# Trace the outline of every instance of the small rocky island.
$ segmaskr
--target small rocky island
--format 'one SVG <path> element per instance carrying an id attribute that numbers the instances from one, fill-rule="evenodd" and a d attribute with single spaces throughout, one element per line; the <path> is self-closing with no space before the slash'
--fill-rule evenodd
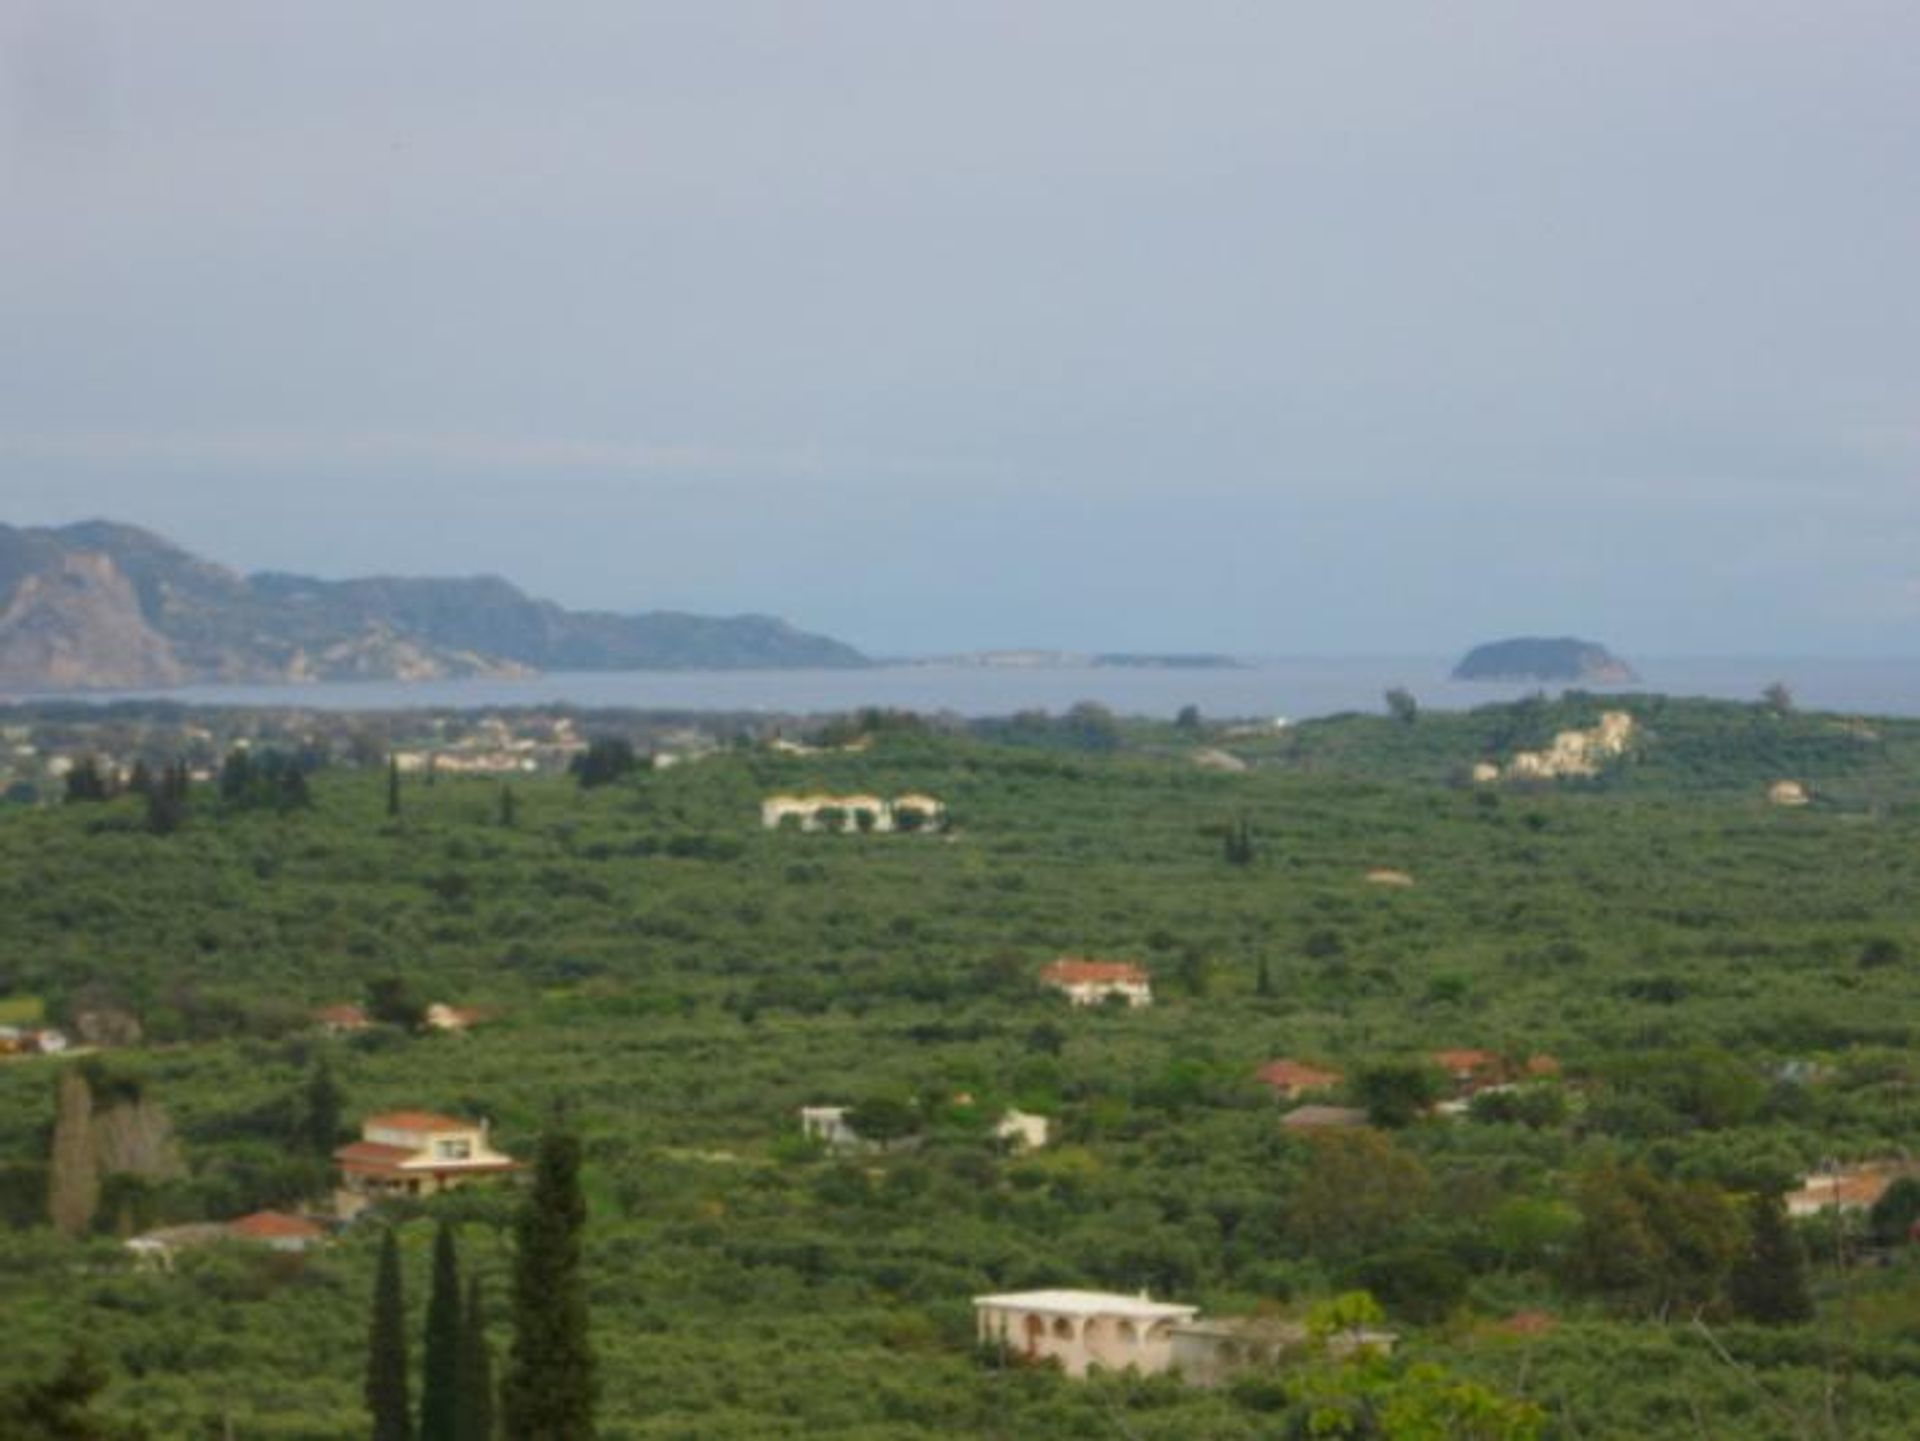
<path id="1" fill-rule="evenodd" d="M 1450 678 L 1461 681 L 1628 684 L 1640 679 L 1629 665 L 1599 643 L 1568 637 L 1556 638 L 1514 638 L 1476 646 L 1455 666 Z"/>

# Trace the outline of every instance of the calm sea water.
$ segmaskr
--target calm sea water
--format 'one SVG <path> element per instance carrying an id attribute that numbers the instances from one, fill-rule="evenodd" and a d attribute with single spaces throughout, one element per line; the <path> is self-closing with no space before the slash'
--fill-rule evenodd
<path id="1" fill-rule="evenodd" d="M 1209 716 L 1310 718 L 1350 710 L 1379 710 L 1387 687 L 1405 686 L 1428 708 L 1455 709 L 1526 695 L 1540 686 L 1453 683 L 1446 678 L 1452 658 L 1424 657 L 1274 658 L 1249 662 L 1243 669 L 993 668 L 953 665 L 892 665 L 863 670 L 805 670 L 561 673 L 508 681 L 485 680 L 198 686 L 163 692 L 91 693 L 87 700 L 159 697 L 197 704 L 366 710 L 442 707 L 468 709 L 567 703 L 584 707 L 818 713 L 874 705 L 981 717 L 1035 708 L 1059 711 L 1081 700 L 1097 701 L 1122 714 L 1169 717 L 1190 703 Z M 1677 657 L 1635 661 L 1643 680 L 1638 686 L 1591 688 L 1754 700 L 1771 681 L 1785 682 L 1804 708 L 1869 714 L 1920 716 L 1920 658 Z"/>

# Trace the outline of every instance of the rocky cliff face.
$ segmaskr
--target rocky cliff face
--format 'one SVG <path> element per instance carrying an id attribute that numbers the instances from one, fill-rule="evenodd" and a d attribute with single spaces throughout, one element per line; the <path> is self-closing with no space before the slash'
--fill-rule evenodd
<path id="1" fill-rule="evenodd" d="M 52 563 L 20 578 L 0 611 L 0 686 L 71 688 L 95 686 L 130 688 L 169 686 L 182 682 L 187 674 L 166 638 L 147 622 L 131 582 L 108 555 L 78 551 L 53 557 Z"/>
<path id="2" fill-rule="evenodd" d="M 707 617 L 658 612 L 635 615 L 568 611 L 491 577 L 451 580 L 391 578 L 335 581 L 276 574 L 246 577 L 193 556 L 147 531 L 106 521 L 53 529 L 0 528 L 0 688 L 18 690 L 159 688 L 186 683 L 513 676 L 543 669 L 597 670 L 862 665 L 866 660 L 850 647 L 763 616 Z"/>

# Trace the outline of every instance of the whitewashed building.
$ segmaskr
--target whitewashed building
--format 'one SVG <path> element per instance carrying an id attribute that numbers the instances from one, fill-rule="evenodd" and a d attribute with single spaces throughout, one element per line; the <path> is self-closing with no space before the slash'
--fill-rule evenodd
<path id="1" fill-rule="evenodd" d="M 978 1340 L 1030 1361 L 1055 1361 L 1067 1376 L 1084 1377 L 1093 1366 L 1118 1372 L 1131 1368 L 1148 1375 L 1166 1372 L 1172 1364 L 1174 1328 L 1197 1317 L 1197 1306 L 1154 1301 L 1144 1296 L 1074 1290 L 1042 1290 L 974 1298 Z"/>

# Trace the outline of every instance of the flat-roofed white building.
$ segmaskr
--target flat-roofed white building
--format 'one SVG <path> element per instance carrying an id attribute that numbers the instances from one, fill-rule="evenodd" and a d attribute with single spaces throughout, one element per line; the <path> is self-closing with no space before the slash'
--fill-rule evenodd
<path id="1" fill-rule="evenodd" d="M 1145 1375 L 1163 1373 L 1172 1365 L 1173 1328 L 1196 1317 L 1199 1307 L 1113 1293 L 1075 1290 L 1044 1290 L 974 1298 L 978 1340 L 1033 1361 L 1056 1360 L 1066 1375 L 1081 1378 L 1092 1366 L 1120 1372 L 1130 1367 Z"/>

